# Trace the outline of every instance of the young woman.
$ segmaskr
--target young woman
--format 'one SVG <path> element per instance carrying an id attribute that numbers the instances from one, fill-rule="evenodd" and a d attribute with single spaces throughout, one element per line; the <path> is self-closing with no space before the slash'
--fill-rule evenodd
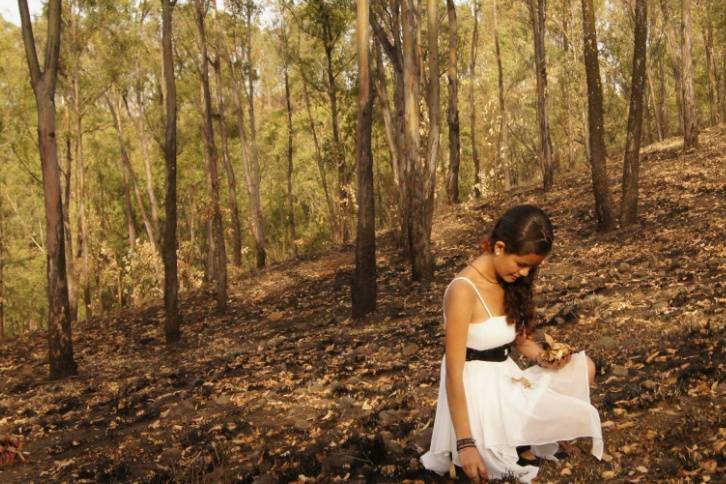
<path id="1" fill-rule="evenodd" d="M 552 250 L 553 228 L 547 215 L 539 208 L 529 205 L 512 207 L 497 221 L 481 255 L 468 264 L 450 283 L 444 295 L 445 355 L 442 361 L 439 394 L 430 450 L 420 458 L 424 467 L 440 474 L 447 472 L 452 461 L 474 482 L 483 482 L 490 478 L 516 477 L 522 482 L 530 482 L 538 473 L 535 456 L 529 463 L 518 455 L 517 447 L 529 446 L 536 457 L 552 459 L 558 448 L 557 442 L 582 437 L 592 437 L 592 454 L 600 460 L 603 450 L 602 434 L 598 412 L 589 402 L 589 388 L 595 374 L 594 364 L 583 351 L 549 364 L 542 357 L 544 350 L 533 339 L 535 313 L 532 292 L 538 266 Z M 527 358 L 538 364 L 523 371 L 508 357 L 512 345 Z"/>

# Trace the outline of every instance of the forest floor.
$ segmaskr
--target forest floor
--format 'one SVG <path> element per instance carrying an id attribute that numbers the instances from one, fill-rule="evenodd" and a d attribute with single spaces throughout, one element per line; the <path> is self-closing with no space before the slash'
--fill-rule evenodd
<path id="1" fill-rule="evenodd" d="M 556 248 L 540 270 L 538 299 L 547 333 L 589 353 L 598 366 L 598 382 L 590 395 L 602 418 L 606 454 L 601 462 L 589 456 L 589 441 L 575 442 L 582 452 L 557 462 L 543 462 L 538 482 L 702 482 L 722 480 L 726 466 L 726 422 L 721 404 L 724 400 L 724 340 L 726 319 L 726 124 L 702 132 L 702 148 L 684 155 L 677 139 L 644 148 L 641 163 L 641 225 L 603 235 L 596 232 L 589 173 L 558 180 L 550 194 L 534 188 L 496 199 L 466 203 L 437 215 L 434 224 L 435 281 L 426 286 L 410 282 L 405 264 L 385 241 L 380 243 L 378 312 L 362 321 L 350 320 L 350 279 L 354 262 L 351 248 L 331 250 L 312 260 L 287 262 L 233 281 L 229 312 L 218 316 L 210 293 L 183 294 L 183 342 L 170 350 L 164 345 L 161 304 L 125 310 L 78 324 L 74 329 L 74 347 L 80 375 L 60 382 L 47 380 L 46 339 L 41 332 L 0 344 L 0 432 L 22 436 L 28 462 L 0 468 L 0 482 L 113 481 L 164 482 L 452 482 L 423 470 L 418 458 L 429 446 L 443 346 L 441 299 L 445 286 L 475 252 L 495 217 L 511 204 L 534 203 L 548 211 L 556 227 Z M 621 164 L 611 161 L 611 187 L 619 186 Z"/>

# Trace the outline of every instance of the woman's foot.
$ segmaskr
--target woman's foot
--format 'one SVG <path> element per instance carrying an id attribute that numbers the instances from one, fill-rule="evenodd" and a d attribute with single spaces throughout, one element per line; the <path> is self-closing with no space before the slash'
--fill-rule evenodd
<path id="1" fill-rule="evenodd" d="M 531 450 L 530 446 L 521 446 L 516 448 L 518 455 L 518 460 L 517 464 L 521 466 L 532 465 L 537 465 L 538 459 Z"/>

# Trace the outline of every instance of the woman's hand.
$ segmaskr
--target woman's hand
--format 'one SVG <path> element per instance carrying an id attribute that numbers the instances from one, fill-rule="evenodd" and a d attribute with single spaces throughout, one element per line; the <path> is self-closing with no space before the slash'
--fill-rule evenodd
<path id="1" fill-rule="evenodd" d="M 488 475 L 486 467 L 483 460 L 476 447 L 467 447 L 459 451 L 459 457 L 464 471 L 473 483 L 482 483 L 488 481 Z"/>
<path id="2" fill-rule="evenodd" d="M 572 355 L 571 353 L 564 357 L 552 362 L 543 360 L 543 359 L 539 357 L 543 354 L 541 352 L 536 359 L 536 363 L 543 368 L 557 370 L 565 366 L 570 362 Z"/>

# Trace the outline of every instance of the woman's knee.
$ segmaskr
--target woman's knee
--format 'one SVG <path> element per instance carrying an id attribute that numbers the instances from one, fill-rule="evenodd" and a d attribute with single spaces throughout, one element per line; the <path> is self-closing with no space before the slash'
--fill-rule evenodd
<path id="1" fill-rule="evenodd" d="M 587 356 L 588 377 L 590 386 L 591 385 L 593 385 L 595 380 L 596 371 L 596 367 L 593 361 L 588 357 Z"/>

